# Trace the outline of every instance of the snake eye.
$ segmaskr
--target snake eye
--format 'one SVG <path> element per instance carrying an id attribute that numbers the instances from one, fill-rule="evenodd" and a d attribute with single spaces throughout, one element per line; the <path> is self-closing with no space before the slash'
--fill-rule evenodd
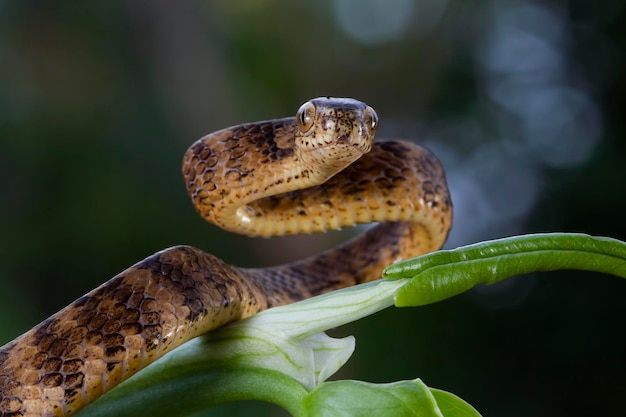
<path id="1" fill-rule="evenodd" d="M 313 126 L 316 113 L 316 108 L 314 104 L 309 101 L 301 106 L 297 113 L 296 117 L 296 121 L 301 132 L 305 132 L 309 130 Z"/>
<path id="2" fill-rule="evenodd" d="M 367 126 L 373 134 L 374 131 L 375 132 L 378 127 L 378 118 L 377 114 L 373 108 L 369 106 L 368 105 L 365 111 L 365 121 Z"/>

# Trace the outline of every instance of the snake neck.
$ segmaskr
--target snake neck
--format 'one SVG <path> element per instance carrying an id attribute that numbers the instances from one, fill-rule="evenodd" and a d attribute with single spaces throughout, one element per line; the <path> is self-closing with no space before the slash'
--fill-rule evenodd
<path id="1" fill-rule="evenodd" d="M 328 226 L 308 221 L 307 203 L 301 197 L 306 194 L 295 191 L 319 186 L 370 149 L 370 145 L 358 147 L 344 140 L 331 146 L 324 144 L 304 148 L 295 146 L 295 122 L 293 117 L 259 124 L 238 126 L 213 133 L 199 140 L 188 149 L 183 160 L 183 173 L 189 193 L 199 213 L 208 221 L 226 230 L 252 236 L 288 235 L 329 230 Z M 329 228 L 337 228 L 347 224 L 336 224 Z M 267 129 L 272 135 L 263 134 Z"/>

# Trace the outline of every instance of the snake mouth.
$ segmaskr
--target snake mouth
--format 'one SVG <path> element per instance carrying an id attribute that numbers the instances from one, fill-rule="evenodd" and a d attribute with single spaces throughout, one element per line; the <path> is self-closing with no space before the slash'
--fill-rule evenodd
<path id="1" fill-rule="evenodd" d="M 337 142 L 338 144 L 351 145 L 351 143 L 349 135 L 341 135 L 337 140 Z"/>
<path id="2" fill-rule="evenodd" d="M 363 142 L 365 141 L 353 137 L 349 134 L 345 134 L 338 137 L 336 141 L 336 145 L 341 145 L 351 148 L 350 152 L 356 151 L 361 155 L 370 151 L 371 147 L 371 143 Z"/>

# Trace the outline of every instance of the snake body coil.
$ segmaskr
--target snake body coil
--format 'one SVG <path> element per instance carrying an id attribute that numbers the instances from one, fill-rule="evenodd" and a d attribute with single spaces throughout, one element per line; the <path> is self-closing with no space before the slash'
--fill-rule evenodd
<path id="1" fill-rule="evenodd" d="M 380 222 L 377 226 L 337 248 L 292 264 L 260 269 L 239 269 L 188 245 L 169 248 L 148 257 L 82 297 L 21 336 L 0 348 L 0 416 L 69 416 L 145 366 L 181 344 L 205 332 L 266 309 L 380 277 L 383 268 L 395 261 L 440 249 L 451 225 L 452 207 L 442 166 L 430 152 L 412 143 L 400 141 L 372 142 L 379 122 L 373 108 L 352 99 L 318 98 L 305 103 L 294 117 L 236 126 L 209 134 L 192 145 L 184 156 L 183 172 L 190 196 L 201 216 L 225 229 L 253 236 L 265 236 L 317 232 L 361 223 Z"/>

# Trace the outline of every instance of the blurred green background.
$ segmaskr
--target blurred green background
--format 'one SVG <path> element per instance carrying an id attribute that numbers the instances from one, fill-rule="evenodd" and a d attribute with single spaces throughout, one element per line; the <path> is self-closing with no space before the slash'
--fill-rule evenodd
<path id="1" fill-rule="evenodd" d="M 335 0 L 283 2 L 269 0 L 174 2 L 144 0 L 119 2 L 0 1 L 0 344 L 8 341 L 131 264 L 160 249 L 177 244 L 192 244 L 238 265 L 267 265 L 289 261 L 334 245 L 343 234 L 258 240 L 228 234 L 202 221 L 188 201 L 179 170 L 185 148 L 202 135 L 233 124 L 292 115 L 304 100 L 323 95 L 355 97 L 375 107 L 381 120 L 378 137 L 401 137 L 418 141 L 434 150 L 447 168 L 455 209 L 455 225 L 447 247 L 526 232 L 571 231 L 626 239 L 624 180 L 626 176 L 625 120 L 625 3 L 619 0 L 530 1 L 526 0 Z M 425 308 L 388 310 L 334 333 L 357 335 L 357 351 L 340 377 L 382 382 L 420 377 L 429 385 L 451 391 L 473 404 L 486 416 L 624 416 L 621 396 L 626 390 L 626 284 L 618 278 L 588 273 L 562 272 L 518 278 Z M 203 415 L 279 415 L 278 408 L 256 403 L 225 406 Z"/>

